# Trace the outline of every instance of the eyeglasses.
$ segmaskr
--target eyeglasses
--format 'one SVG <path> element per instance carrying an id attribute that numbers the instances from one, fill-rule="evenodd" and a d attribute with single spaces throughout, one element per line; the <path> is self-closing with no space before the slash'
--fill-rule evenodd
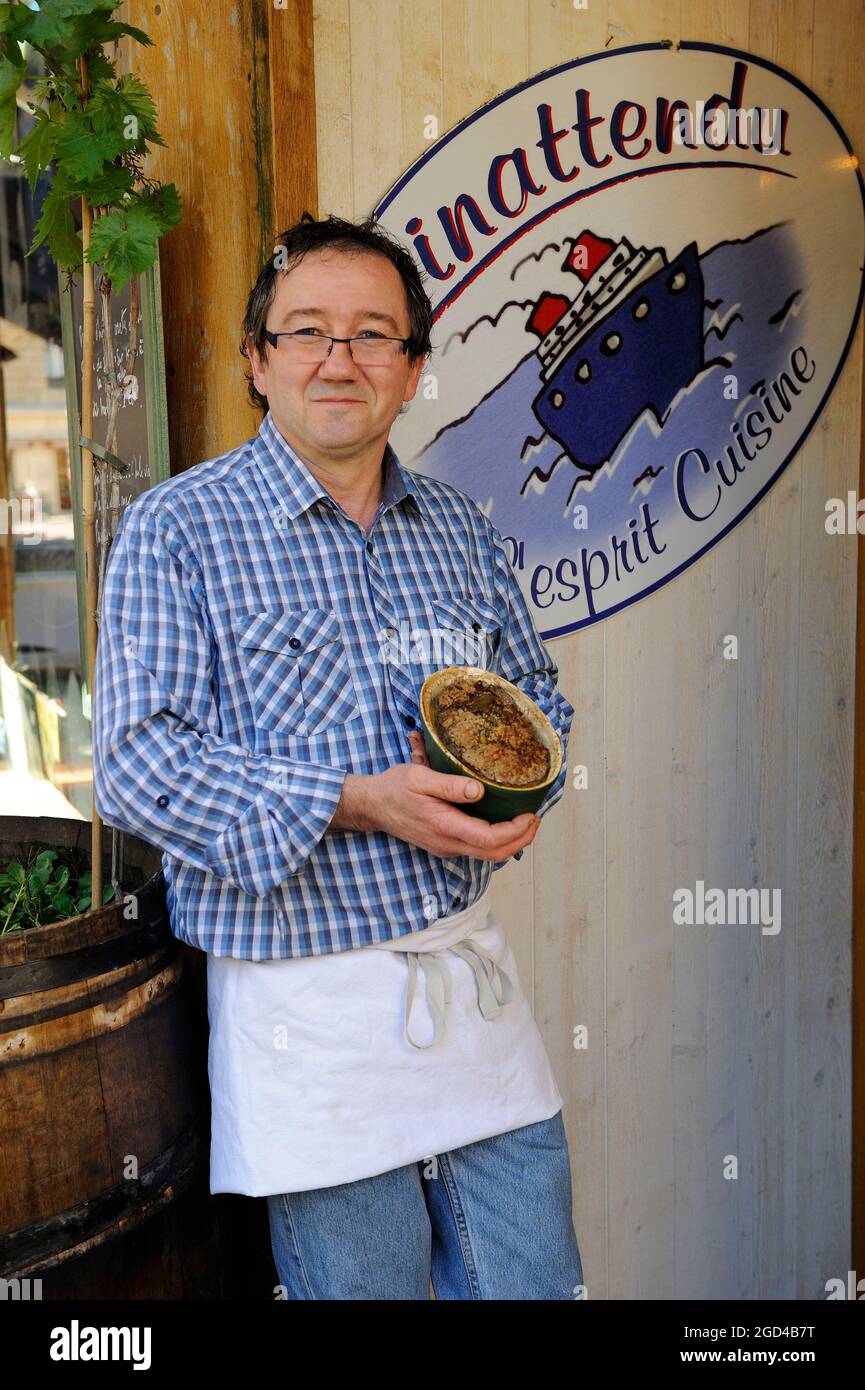
<path id="1" fill-rule="evenodd" d="M 284 339 L 284 346 L 281 350 L 288 360 L 301 364 L 321 363 L 329 356 L 335 342 L 347 343 L 352 359 L 360 365 L 391 365 L 406 350 L 410 339 L 388 337 L 378 334 L 368 337 L 339 338 L 316 331 L 281 332 L 277 333 L 264 329 L 263 336 L 275 347 L 279 348 L 279 339 Z"/>

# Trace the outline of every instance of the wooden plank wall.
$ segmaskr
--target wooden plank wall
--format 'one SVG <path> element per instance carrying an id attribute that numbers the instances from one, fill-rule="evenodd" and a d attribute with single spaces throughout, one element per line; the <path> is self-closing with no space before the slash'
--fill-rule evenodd
<path id="1" fill-rule="evenodd" d="M 173 474 L 233 448 L 256 433 L 262 417 L 248 405 L 239 346 L 246 298 L 279 230 L 317 202 L 314 159 L 300 156 L 314 147 L 311 63 L 312 23 L 308 0 L 278 11 L 266 0 L 239 0 L 217 12 L 208 0 L 125 0 L 116 16 L 146 31 L 153 45 L 124 44 L 118 71 L 134 71 L 147 83 L 155 99 L 164 148 L 156 147 L 146 169 L 149 176 L 176 183 L 183 200 L 183 219 L 160 243 L 171 465 Z M 297 76 L 308 68 L 306 91 Z"/>
<path id="2" fill-rule="evenodd" d="M 496 874 L 494 906 L 508 926 L 563 1093 L 572 1160 L 575 1220 L 591 1299 L 825 1298 L 824 1281 L 850 1268 L 852 775 L 857 567 L 856 541 L 824 533 L 825 500 L 858 486 L 862 375 L 862 325 L 822 420 L 774 489 L 723 542 L 661 591 L 590 630 L 552 643 L 563 690 L 577 709 L 569 759 L 589 767 L 588 790 L 569 789 L 527 856 Z M 660 38 L 710 40 L 766 56 L 802 79 L 834 110 L 858 151 L 865 149 L 865 97 L 858 77 L 864 25 L 859 0 L 591 0 L 587 10 L 554 0 L 315 0 L 314 43 L 319 215 L 363 216 L 424 147 L 424 117 L 436 114 L 442 132 L 496 93 L 569 57 Z M 776 938 L 754 927 L 674 928 L 672 892 L 699 879 L 711 887 L 781 887 L 783 927 Z M 722 659 L 726 634 L 739 636 L 738 661 Z M 573 1049 L 573 1029 L 588 1026 L 589 1049 Z M 738 1159 L 738 1179 L 722 1176 L 728 1154 Z"/>

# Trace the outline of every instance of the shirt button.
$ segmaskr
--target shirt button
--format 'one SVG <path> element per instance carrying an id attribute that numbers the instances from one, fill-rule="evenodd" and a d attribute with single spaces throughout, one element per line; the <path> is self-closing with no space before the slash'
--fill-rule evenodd
<path id="1" fill-rule="evenodd" d="M 405 720 L 406 726 L 409 728 L 414 728 L 416 723 L 416 722 L 413 716 L 408 716 Z"/>
<path id="2" fill-rule="evenodd" d="M 166 794 L 161 794 L 157 799 L 157 805 L 162 808 L 166 807 L 169 803 L 169 798 Z"/>
<path id="3" fill-rule="evenodd" d="M 368 553 L 372 553 L 373 549 L 373 544 L 372 540 L 368 540 L 366 545 L 366 549 Z"/>
<path id="4" fill-rule="evenodd" d="M 293 637 L 289 639 L 289 646 L 294 649 L 299 648 L 301 644 L 299 639 Z"/>

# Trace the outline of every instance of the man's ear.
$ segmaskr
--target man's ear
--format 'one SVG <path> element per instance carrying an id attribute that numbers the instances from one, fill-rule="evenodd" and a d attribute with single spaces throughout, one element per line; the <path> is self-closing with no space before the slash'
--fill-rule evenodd
<path id="1" fill-rule="evenodd" d="M 264 344 L 260 354 L 255 347 L 253 335 L 248 333 L 245 341 L 246 349 L 253 373 L 253 378 L 261 375 L 266 364 L 267 360 L 266 356 L 267 344 Z M 258 382 L 254 381 L 255 386 L 260 390 L 261 388 Z"/>
<path id="2" fill-rule="evenodd" d="M 428 356 L 428 354 L 417 359 L 410 369 L 405 388 L 403 408 L 413 399 L 416 393 L 421 374 Z"/>

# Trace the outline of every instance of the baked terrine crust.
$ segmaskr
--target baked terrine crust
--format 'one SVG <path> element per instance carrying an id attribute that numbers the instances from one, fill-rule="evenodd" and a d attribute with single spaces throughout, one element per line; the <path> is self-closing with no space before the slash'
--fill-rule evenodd
<path id="1" fill-rule="evenodd" d="M 447 749 L 462 762 L 489 782 L 508 787 L 531 786 L 545 781 L 550 771 L 550 751 L 540 740 L 530 721 L 510 695 L 495 684 L 480 678 L 459 676 L 449 680 L 432 703 L 432 714 L 436 732 Z"/>

